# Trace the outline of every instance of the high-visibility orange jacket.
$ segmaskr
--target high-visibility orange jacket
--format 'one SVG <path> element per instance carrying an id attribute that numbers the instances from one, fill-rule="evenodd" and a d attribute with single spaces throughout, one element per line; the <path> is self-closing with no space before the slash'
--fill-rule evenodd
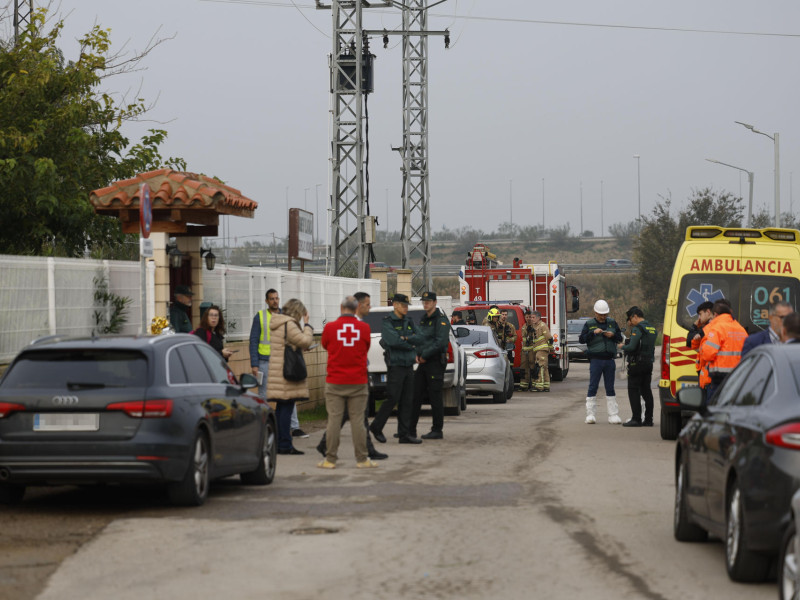
<path id="1" fill-rule="evenodd" d="M 700 372 L 700 386 L 704 388 L 710 382 L 714 376 L 723 376 L 728 374 L 737 366 L 741 359 L 741 351 L 747 335 L 746 330 L 729 314 L 725 313 L 715 316 L 704 329 L 705 336 L 701 341 L 698 353 Z"/>

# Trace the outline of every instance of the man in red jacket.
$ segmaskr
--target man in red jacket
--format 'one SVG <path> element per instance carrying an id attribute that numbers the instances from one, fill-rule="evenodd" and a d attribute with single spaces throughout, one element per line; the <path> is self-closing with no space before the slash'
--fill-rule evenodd
<path id="1" fill-rule="evenodd" d="M 321 468 L 332 469 L 336 467 L 337 456 L 343 414 L 346 407 L 350 415 L 361 415 L 365 412 L 368 395 L 367 356 L 371 340 L 371 331 L 369 325 L 357 318 L 355 313 L 359 303 L 354 296 L 348 296 L 340 303 L 341 314 L 339 318 L 325 325 L 321 339 L 322 346 L 327 350 L 328 356 L 325 394 L 328 417 L 326 434 L 327 450 L 325 459 L 317 465 Z M 350 419 L 354 449 L 358 468 L 374 468 L 379 464 L 369 460 L 366 441 L 366 430 L 362 419 Z"/>

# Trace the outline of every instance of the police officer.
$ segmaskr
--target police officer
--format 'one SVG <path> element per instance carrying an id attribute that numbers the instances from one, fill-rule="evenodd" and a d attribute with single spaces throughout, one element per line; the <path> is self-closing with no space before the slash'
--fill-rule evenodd
<path id="1" fill-rule="evenodd" d="M 415 423 L 412 427 L 412 418 L 414 411 L 414 372 L 413 367 L 416 362 L 416 352 L 414 344 L 417 340 L 417 330 L 413 322 L 407 317 L 409 300 L 407 296 L 402 294 L 395 294 L 392 299 L 394 311 L 382 319 L 380 344 L 384 348 L 387 370 L 387 400 L 384 401 L 369 428 L 376 440 L 382 443 L 387 441 L 383 429 L 395 406 L 398 406 L 398 433 L 399 443 L 420 444 L 421 440 L 416 437 Z"/>
<path id="2" fill-rule="evenodd" d="M 653 426 L 653 409 L 654 403 L 651 385 L 651 381 L 657 332 L 655 328 L 645 321 L 643 312 L 638 306 L 633 306 L 626 311 L 627 320 L 631 327 L 631 335 L 627 344 L 618 344 L 626 356 L 628 379 L 628 395 L 632 413 L 631 419 L 623 423 L 623 427 Z M 641 400 L 645 402 L 645 413 L 642 421 Z"/>
<path id="3" fill-rule="evenodd" d="M 189 333 L 193 330 L 190 318 L 193 293 L 189 287 L 184 285 L 180 285 L 175 288 L 174 298 L 176 298 L 169 311 L 169 318 L 172 329 L 175 333 Z"/>
<path id="4" fill-rule="evenodd" d="M 444 412 L 442 392 L 444 375 L 446 367 L 450 326 L 446 318 L 437 307 L 437 295 L 431 291 L 427 291 L 422 294 L 421 298 L 425 314 L 420 321 L 418 329 L 419 342 L 416 346 L 416 361 L 418 365 L 414 381 L 414 411 L 411 423 L 411 434 L 415 434 L 421 408 L 422 398 L 427 394 L 431 406 L 432 418 L 432 428 L 429 433 L 422 435 L 422 439 L 442 439 Z"/>

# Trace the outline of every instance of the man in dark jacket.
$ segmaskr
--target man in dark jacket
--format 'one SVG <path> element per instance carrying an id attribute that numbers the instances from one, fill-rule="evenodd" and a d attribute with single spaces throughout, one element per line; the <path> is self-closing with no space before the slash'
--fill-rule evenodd
<path id="1" fill-rule="evenodd" d="M 609 424 L 620 424 L 619 409 L 616 401 L 614 385 L 615 373 L 615 359 L 617 351 L 617 344 L 622 341 L 621 331 L 615 321 L 609 317 L 610 310 L 606 301 L 601 299 L 596 302 L 594 306 L 595 317 L 586 321 L 579 337 L 579 342 L 587 345 L 587 355 L 590 361 L 590 378 L 586 401 L 586 416 L 585 423 L 590 424 L 596 423 L 596 396 L 601 376 L 604 381 L 607 403 L 607 415 Z"/>
<path id="2" fill-rule="evenodd" d="M 180 285 L 175 288 L 174 296 L 175 300 L 171 306 L 169 312 L 169 318 L 172 329 L 175 333 L 189 333 L 193 330 L 190 318 L 193 293 L 189 287 L 184 285 Z"/>
<path id="3" fill-rule="evenodd" d="M 422 398 L 427 394 L 430 402 L 432 415 L 432 431 L 420 437 L 427 440 L 443 438 L 443 420 L 444 416 L 443 395 L 443 383 L 447 360 L 450 326 L 446 318 L 437 307 L 437 298 L 435 292 L 427 291 L 420 296 L 426 313 L 419 323 L 419 342 L 416 346 L 416 361 L 418 365 L 414 381 L 414 412 L 411 423 L 411 432 L 415 433 L 421 409 Z"/>
<path id="4" fill-rule="evenodd" d="M 768 315 L 769 325 L 766 329 L 750 335 L 745 339 L 741 354 L 743 358 L 749 351 L 762 344 L 775 343 L 781 343 L 781 332 L 783 328 L 783 320 L 788 315 L 794 313 L 794 309 L 790 303 L 785 301 L 778 301 L 770 306 Z"/>
<path id="5" fill-rule="evenodd" d="M 624 423 L 623 427 L 653 426 L 653 408 L 654 402 L 651 385 L 655 346 L 657 337 L 657 330 L 645 321 L 643 312 L 639 307 L 633 306 L 626 313 L 628 322 L 631 326 L 631 336 L 627 344 L 619 344 L 627 359 L 628 387 L 628 395 L 633 417 Z M 643 398 L 645 405 L 645 413 L 643 421 L 641 403 Z"/>
<path id="6" fill-rule="evenodd" d="M 392 299 L 394 311 L 383 319 L 381 330 L 381 345 L 385 351 L 387 371 L 387 398 L 378 411 L 369 428 L 376 440 L 382 443 L 387 442 L 383 429 L 394 407 L 398 406 L 398 437 L 400 443 L 421 444 L 412 425 L 413 408 L 414 372 L 413 367 L 416 361 L 415 343 L 417 339 L 417 330 L 412 320 L 407 317 L 409 298 L 402 294 L 395 294 Z"/>

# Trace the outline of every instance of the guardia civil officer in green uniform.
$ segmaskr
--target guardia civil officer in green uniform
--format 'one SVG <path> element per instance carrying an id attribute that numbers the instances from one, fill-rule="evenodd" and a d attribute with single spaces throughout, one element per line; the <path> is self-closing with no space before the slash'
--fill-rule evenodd
<path id="1" fill-rule="evenodd" d="M 400 443 L 420 444 L 421 442 L 412 427 L 414 378 L 413 366 L 416 362 L 416 352 L 414 344 L 417 339 L 417 330 L 412 320 L 407 316 L 409 300 L 407 296 L 402 294 L 395 294 L 392 299 L 394 311 L 382 319 L 380 346 L 384 347 L 387 370 L 387 398 L 382 404 L 369 428 L 376 440 L 382 443 L 387 442 L 383 429 L 394 407 L 398 407 L 398 437 Z"/>
<path id="2" fill-rule="evenodd" d="M 628 393 L 632 414 L 631 419 L 622 424 L 625 427 L 653 426 L 653 413 L 654 401 L 651 386 L 651 382 L 654 359 L 654 352 L 657 336 L 657 332 L 655 328 L 645 321 L 643 312 L 639 307 L 633 306 L 626 313 L 628 322 L 631 326 L 631 335 L 627 344 L 619 344 L 627 359 L 628 387 Z M 645 414 L 642 420 L 641 407 L 641 398 L 645 403 Z"/>
<path id="3" fill-rule="evenodd" d="M 426 291 L 421 296 L 423 307 L 426 313 L 420 321 L 418 328 L 419 342 L 416 346 L 417 360 L 418 365 L 414 383 L 414 412 L 412 420 L 412 432 L 416 432 L 423 397 L 427 395 L 431 406 L 432 418 L 432 428 L 430 432 L 421 436 L 422 439 L 442 439 L 444 412 L 442 391 L 445 368 L 446 369 L 450 327 L 447 319 L 437 306 L 437 297 L 434 292 Z"/>

